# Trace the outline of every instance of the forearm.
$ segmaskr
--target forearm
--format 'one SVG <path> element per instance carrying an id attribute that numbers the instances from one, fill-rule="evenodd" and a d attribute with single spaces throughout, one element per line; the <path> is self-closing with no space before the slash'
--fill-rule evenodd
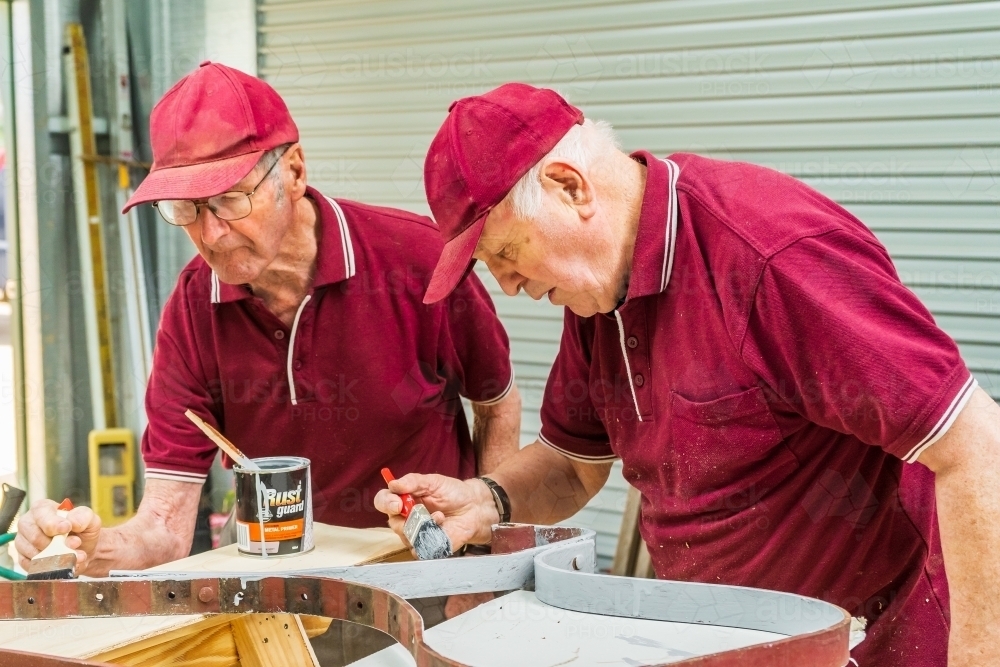
<path id="1" fill-rule="evenodd" d="M 106 576 L 110 570 L 117 569 L 128 570 L 143 569 L 182 558 L 189 554 L 193 536 L 201 484 L 184 484 L 190 487 L 190 498 L 177 499 L 161 493 L 161 488 L 156 484 L 147 484 L 146 492 L 135 516 L 119 526 L 103 529 L 98 538 L 97 545 L 84 573 L 89 576 Z"/>
<path id="2" fill-rule="evenodd" d="M 515 384 L 501 402 L 494 405 L 485 405 L 473 403 L 474 420 L 473 425 L 473 445 L 476 453 L 478 474 L 486 474 L 492 472 L 504 461 L 518 452 L 521 414 L 521 401 L 519 393 Z"/>
<path id="3" fill-rule="evenodd" d="M 949 664 L 961 667 L 1000 663 L 1000 557 L 1000 500 L 997 493 L 1000 485 L 997 475 L 1000 465 L 998 460 L 992 467 L 969 465 L 946 470 L 935 477 L 941 539 L 950 592 L 951 632 L 949 644 Z"/>
<path id="4" fill-rule="evenodd" d="M 600 489 L 607 479 L 611 464 L 586 464 L 576 463 L 546 445 L 536 442 L 522 449 L 513 457 L 509 459 L 490 475 L 508 494 L 511 504 L 511 521 L 520 523 L 553 524 L 568 518 L 580 510 Z"/>
<path id="5" fill-rule="evenodd" d="M 949 667 L 961 667 L 1000 664 L 1000 521 L 1000 408 L 986 393 L 978 389 L 946 435 L 922 454 L 919 460 L 934 471 L 939 529 L 950 596 Z"/>

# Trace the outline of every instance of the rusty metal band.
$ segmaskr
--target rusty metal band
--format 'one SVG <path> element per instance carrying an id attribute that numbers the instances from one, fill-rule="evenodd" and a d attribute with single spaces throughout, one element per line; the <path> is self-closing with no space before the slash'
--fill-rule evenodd
<path id="1" fill-rule="evenodd" d="M 823 602 L 794 595 L 727 586 L 623 578 L 594 574 L 596 560 L 591 531 L 513 526 L 495 532 L 494 552 L 532 551 L 536 594 L 543 603 L 564 609 L 607 615 L 749 628 L 791 634 L 787 639 L 675 662 L 670 665 L 708 667 L 767 666 L 776 667 L 844 667 L 848 660 L 849 617 L 843 610 Z M 6 584 L 8 595 L 0 596 L 0 619 L 43 619 L 187 614 L 278 613 L 311 614 L 363 624 L 389 634 L 413 655 L 418 667 L 461 667 L 465 665 L 440 654 L 423 642 L 423 621 L 420 615 L 400 594 L 371 585 L 324 577 L 294 575 L 282 577 L 246 577 L 163 579 L 106 579 L 83 581 L 29 581 Z M 105 664 L 0 649 L 0 664 L 12 667 L 46 667 Z M 363 566 L 352 570 L 366 570 L 380 566 Z M 777 603 L 776 618 L 769 611 Z"/>

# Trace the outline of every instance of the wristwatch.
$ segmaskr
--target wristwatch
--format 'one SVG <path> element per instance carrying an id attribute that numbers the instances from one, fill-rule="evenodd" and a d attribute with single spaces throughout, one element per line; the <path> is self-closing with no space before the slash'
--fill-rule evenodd
<path id="1" fill-rule="evenodd" d="M 499 523 L 509 523 L 511 514 L 511 506 L 509 497 L 503 488 L 493 480 L 487 477 L 481 476 L 477 478 L 486 484 L 490 491 L 494 499 L 499 517 Z"/>

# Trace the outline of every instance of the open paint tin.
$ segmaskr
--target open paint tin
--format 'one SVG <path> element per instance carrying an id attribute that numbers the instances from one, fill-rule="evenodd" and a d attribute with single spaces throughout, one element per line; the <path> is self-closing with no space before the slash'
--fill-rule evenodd
<path id="1" fill-rule="evenodd" d="M 236 489 L 236 525 L 238 552 L 253 557 L 290 556 L 310 551 L 314 547 L 313 520 L 309 459 L 298 457 L 265 457 L 252 460 L 262 469 L 258 472 L 234 466 Z"/>

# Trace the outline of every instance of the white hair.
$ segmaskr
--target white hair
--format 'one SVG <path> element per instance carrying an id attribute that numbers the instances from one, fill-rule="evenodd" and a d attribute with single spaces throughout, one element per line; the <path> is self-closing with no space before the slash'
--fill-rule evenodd
<path id="1" fill-rule="evenodd" d="M 611 149 L 620 150 L 620 143 L 610 123 L 602 120 L 597 121 L 585 119 L 583 125 L 574 125 L 547 154 L 526 173 L 520 178 L 504 199 L 511 207 L 516 217 L 532 221 L 539 215 L 542 203 L 543 191 L 541 183 L 541 171 L 543 163 L 552 158 L 566 159 L 586 170 L 595 159 Z"/>

